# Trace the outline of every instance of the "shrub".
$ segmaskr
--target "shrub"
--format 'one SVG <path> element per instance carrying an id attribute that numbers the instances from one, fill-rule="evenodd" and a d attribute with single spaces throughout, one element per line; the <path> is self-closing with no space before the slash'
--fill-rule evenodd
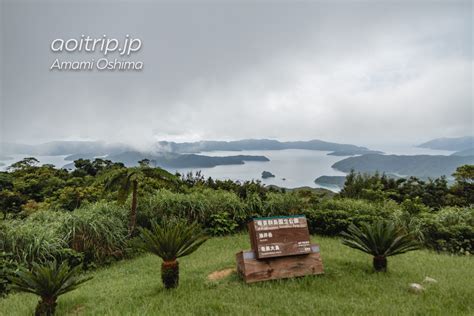
<path id="1" fill-rule="evenodd" d="M 67 242 L 70 248 L 79 253 L 84 253 L 84 264 L 87 265 L 93 262 L 101 264 L 107 262 L 112 258 L 119 258 L 123 256 L 127 234 L 127 210 L 113 203 L 99 202 L 100 203 L 90 204 L 76 210 L 64 221 L 63 228 L 63 233 L 66 237 Z"/>
<path id="2" fill-rule="evenodd" d="M 143 227 L 150 227 L 151 220 L 159 222 L 164 218 L 169 217 L 175 217 L 198 222 L 206 227 L 210 224 L 210 219 L 213 214 L 227 212 L 230 219 L 238 223 L 245 222 L 246 216 L 243 203 L 235 193 L 218 190 L 204 189 L 206 190 L 196 190 L 189 193 L 174 193 L 167 190 L 160 190 L 155 194 L 143 199 L 141 203 L 138 207 L 138 222 Z"/>
<path id="3" fill-rule="evenodd" d="M 65 262 L 59 265 L 54 261 L 41 265 L 34 263 L 30 271 L 23 269 L 15 273 L 15 276 L 10 277 L 13 289 L 24 292 L 31 293 L 38 295 L 41 299 L 38 303 L 35 311 L 35 315 L 40 316 L 50 316 L 55 314 L 56 305 L 56 301 L 59 296 L 75 289 L 81 284 L 87 281 L 91 278 L 79 277 L 80 270 L 79 266 L 71 269 Z"/>
<path id="4" fill-rule="evenodd" d="M 231 219 L 228 212 L 219 212 L 211 215 L 209 220 L 208 231 L 211 235 L 217 236 L 221 235 L 228 235 L 234 233 L 239 225 L 234 221 L 236 220 Z"/>
<path id="5" fill-rule="evenodd" d="M 421 228 L 425 237 L 425 244 L 432 249 L 439 251 L 447 251 L 459 254 L 470 254 L 474 253 L 474 207 L 467 208 L 455 207 L 446 207 L 435 213 L 424 214 L 421 223 Z"/>
<path id="6" fill-rule="evenodd" d="M 73 266 L 83 263 L 87 266 L 93 262 L 101 264 L 107 262 L 112 258 L 121 257 L 125 248 L 126 226 L 126 217 L 127 211 L 111 203 L 97 203 L 88 205 L 69 213 L 48 211 L 39 211 L 23 220 L 9 220 L 0 226 L 0 251 L 11 253 L 13 260 L 23 266 L 30 267 L 33 262 L 42 263 L 54 260 L 61 262 L 66 261 Z"/>
<path id="7" fill-rule="evenodd" d="M 249 193 L 246 197 L 244 201 L 245 208 L 245 212 L 247 215 L 246 221 L 247 220 L 252 217 L 262 216 L 264 214 L 265 210 L 264 203 L 261 198 L 259 194 L 256 192 L 252 192 L 254 193 Z"/>
<path id="8" fill-rule="evenodd" d="M 304 206 L 303 200 L 295 193 L 287 193 L 285 194 L 269 192 L 266 195 L 263 208 L 264 214 L 261 215 L 267 216 L 286 215 L 299 214 Z"/>
<path id="9" fill-rule="evenodd" d="M 344 210 L 352 212 L 356 212 L 377 213 L 381 211 L 387 214 L 391 214 L 395 211 L 400 209 L 400 206 L 395 202 L 390 200 L 386 200 L 381 202 L 372 202 L 364 200 L 360 200 L 344 198 L 337 198 L 333 199 L 327 199 L 322 201 L 317 207 L 318 209 L 335 210 Z"/>
<path id="10" fill-rule="evenodd" d="M 181 220 L 169 220 L 160 225 L 152 221 L 151 230 L 140 228 L 140 235 L 136 242 L 137 247 L 152 253 L 163 259 L 161 270 L 162 281 L 166 289 L 174 288 L 178 286 L 179 278 L 179 263 L 176 259 L 189 255 L 198 249 L 207 239 L 203 232 L 197 223 L 190 224 Z"/>
<path id="11" fill-rule="evenodd" d="M 16 264 L 12 257 L 10 253 L 2 252 L 0 252 L 0 297 L 5 296 L 9 291 L 9 279 L 14 273 L 18 268 L 18 264 Z"/>
<path id="12" fill-rule="evenodd" d="M 45 211 L 40 211 L 23 220 L 14 220 L 6 221 L 1 229 L 0 250 L 10 253 L 14 261 L 25 266 L 29 266 L 34 262 L 44 262 L 56 259 L 62 257 L 63 251 L 67 246 L 66 238 L 62 233 L 62 222 L 69 214 L 57 212 Z"/>
<path id="13" fill-rule="evenodd" d="M 392 215 L 398 207 L 395 202 L 374 203 L 362 200 L 344 199 L 333 199 L 331 200 L 325 200 L 318 205 L 313 209 L 304 210 L 302 213 L 308 218 L 310 232 L 324 235 L 333 236 L 339 235 L 343 231 L 347 230 L 350 224 L 372 223 L 379 220 L 391 218 Z"/>
<path id="14" fill-rule="evenodd" d="M 364 252 L 373 256 L 373 266 L 375 271 L 381 271 L 385 272 L 387 269 L 387 257 L 402 254 L 411 251 L 416 250 L 420 248 L 420 244 L 412 234 L 405 232 L 399 228 L 391 221 L 378 221 L 371 224 L 365 223 L 358 226 L 351 224 L 348 228 L 347 232 L 342 233 L 343 238 L 342 243 L 347 246 Z"/>

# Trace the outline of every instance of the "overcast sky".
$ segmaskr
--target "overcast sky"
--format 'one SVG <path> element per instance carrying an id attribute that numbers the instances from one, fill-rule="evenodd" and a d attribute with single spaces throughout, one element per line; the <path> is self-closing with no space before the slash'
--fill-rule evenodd
<path id="1" fill-rule="evenodd" d="M 141 145 L 157 140 L 188 141 L 206 139 L 274 138 L 283 140 L 318 139 L 363 145 L 396 142 L 417 142 L 436 137 L 474 135 L 473 74 L 473 10 L 471 1 L 460 2 L 452 1 L 439 2 L 425 1 L 360 2 L 346 1 L 318 2 L 233 1 L 217 2 L 125 2 L 121 3 L 82 1 L 33 2 L 1 0 L 1 8 L 1 137 L 3 141 L 34 143 L 61 139 L 118 141 Z M 128 59 L 144 61 L 144 69 L 140 72 L 52 72 L 48 69 L 55 58 L 89 60 L 90 55 L 79 53 L 58 55 L 50 51 L 51 41 L 56 38 L 79 38 L 82 34 L 94 37 L 106 36 L 121 39 L 127 34 L 142 39 L 143 49 Z"/>

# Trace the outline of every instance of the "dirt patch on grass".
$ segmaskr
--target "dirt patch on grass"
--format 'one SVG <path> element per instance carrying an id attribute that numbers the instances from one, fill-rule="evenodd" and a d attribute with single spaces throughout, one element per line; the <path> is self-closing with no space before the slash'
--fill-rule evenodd
<path id="1" fill-rule="evenodd" d="M 85 307 L 84 305 L 78 305 L 73 308 L 73 309 L 68 312 L 68 315 L 82 315 L 84 313 Z"/>
<path id="2" fill-rule="evenodd" d="M 226 268 L 226 269 L 215 271 L 208 275 L 208 280 L 212 281 L 216 281 L 224 278 L 230 275 L 235 272 L 236 272 L 236 269 L 234 268 Z"/>

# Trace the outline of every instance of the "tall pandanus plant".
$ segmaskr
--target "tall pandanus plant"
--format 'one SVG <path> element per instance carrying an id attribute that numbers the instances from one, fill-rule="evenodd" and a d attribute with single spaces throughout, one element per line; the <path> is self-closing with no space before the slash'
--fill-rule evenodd
<path id="1" fill-rule="evenodd" d="M 37 294 L 40 298 L 35 311 L 35 316 L 49 316 L 54 315 L 58 297 L 75 289 L 83 283 L 91 279 L 91 277 L 80 277 L 80 266 L 72 268 L 65 262 L 58 264 L 55 260 L 41 265 L 33 262 L 31 270 L 22 269 L 16 272 L 15 275 L 9 278 L 12 284 L 12 289 L 24 292 Z"/>
<path id="2" fill-rule="evenodd" d="M 342 243 L 347 246 L 364 252 L 373 256 L 373 266 L 375 271 L 380 272 L 387 272 L 387 257 L 393 256 L 420 249 L 420 244 L 415 235 L 404 230 L 398 227 L 391 221 L 379 221 L 371 224 L 363 223 L 358 227 L 351 223 L 347 231 L 342 233 Z"/>
<path id="3" fill-rule="evenodd" d="M 163 260 L 161 268 L 161 276 L 163 284 L 166 289 L 176 288 L 179 283 L 179 263 L 177 259 L 189 255 L 198 249 L 207 239 L 207 238 L 200 226 L 196 223 L 190 224 L 186 222 L 177 220 L 168 220 L 160 225 L 152 221 L 151 229 L 139 228 L 140 233 L 136 242 L 136 246 L 158 256 Z"/>

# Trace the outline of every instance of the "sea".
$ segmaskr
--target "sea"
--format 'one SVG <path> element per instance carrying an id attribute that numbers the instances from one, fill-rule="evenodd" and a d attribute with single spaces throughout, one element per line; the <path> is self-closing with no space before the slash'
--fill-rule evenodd
<path id="1" fill-rule="evenodd" d="M 302 150 L 296 149 L 288 149 L 286 150 L 269 150 L 221 151 L 203 152 L 199 154 L 210 156 L 255 155 L 263 155 L 271 160 L 267 162 L 246 162 L 242 165 L 223 165 L 210 168 L 195 168 L 173 169 L 168 171 L 184 174 L 191 171 L 194 172 L 201 171 L 202 175 L 216 179 L 228 179 L 236 181 L 259 180 L 266 185 L 274 185 L 287 188 L 297 188 L 301 187 L 324 188 L 334 191 L 338 191 L 338 187 L 328 186 L 323 186 L 315 183 L 314 180 L 320 176 L 343 176 L 346 174 L 331 167 L 334 163 L 348 157 L 340 156 L 331 156 L 325 151 Z M 416 147 L 409 145 L 383 145 L 371 146 L 370 148 L 382 151 L 387 154 L 408 155 L 419 155 L 423 154 L 434 155 L 449 155 L 453 151 L 434 150 Z M 43 164 L 52 164 L 59 168 L 71 162 L 63 159 L 67 156 L 34 156 Z M 10 155 L 12 159 L 1 161 L 4 165 L 0 167 L 1 170 L 4 170 L 13 163 L 31 155 Z M 263 171 L 268 171 L 276 176 L 272 178 L 262 179 L 261 175 Z"/>

